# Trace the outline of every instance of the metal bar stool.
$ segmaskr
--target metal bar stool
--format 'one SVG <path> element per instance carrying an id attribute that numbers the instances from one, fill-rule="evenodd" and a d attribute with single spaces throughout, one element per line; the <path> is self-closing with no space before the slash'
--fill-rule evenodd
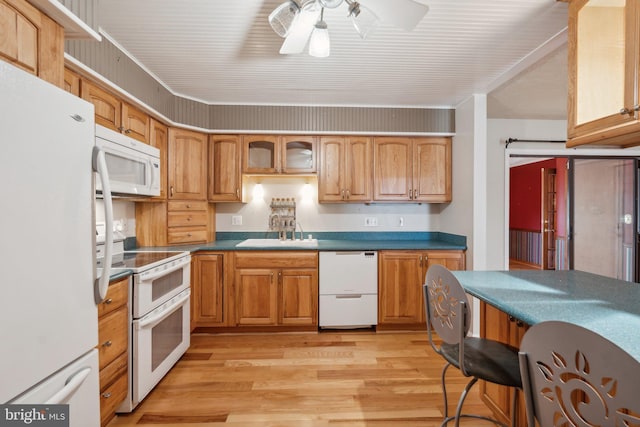
<path id="1" fill-rule="evenodd" d="M 535 427 L 535 419 L 543 426 L 609 427 L 626 426 L 640 426 L 640 363 L 618 346 L 596 333 L 577 325 L 558 321 L 548 321 L 533 325 L 523 337 L 519 354 L 522 379 L 529 427 Z"/>
<path id="2" fill-rule="evenodd" d="M 429 342 L 436 353 L 440 354 L 446 361 L 441 378 L 444 397 L 444 417 L 441 427 L 454 420 L 457 427 L 462 416 L 487 420 L 500 426 L 507 427 L 503 423 L 488 417 L 472 414 L 462 414 L 462 408 L 469 391 L 479 379 L 493 383 L 520 389 L 522 385 L 520 374 L 517 349 L 505 344 L 492 340 L 467 336 L 471 323 L 471 318 L 466 294 L 462 286 L 449 270 L 439 265 L 434 265 L 427 270 L 426 281 L 423 287 L 427 326 Z M 455 415 L 449 417 L 445 377 L 447 369 L 452 365 L 459 369 L 465 377 L 472 377 L 466 386 L 459 399 Z M 513 392 L 511 426 L 515 426 L 516 393 Z M 436 332 L 442 341 L 440 345 L 435 344 L 432 334 L 432 329 Z"/>

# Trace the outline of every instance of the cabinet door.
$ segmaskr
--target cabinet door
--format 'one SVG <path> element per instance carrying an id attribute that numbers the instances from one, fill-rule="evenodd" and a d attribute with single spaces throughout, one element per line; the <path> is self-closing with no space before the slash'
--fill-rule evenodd
<path id="1" fill-rule="evenodd" d="M 346 189 L 346 200 L 362 202 L 371 200 L 372 171 L 371 165 L 372 149 L 372 143 L 370 138 L 364 137 L 347 137 L 345 147 L 345 155 L 346 159 L 344 173 L 344 186 Z"/>
<path id="2" fill-rule="evenodd" d="M 321 202 L 337 202 L 345 200 L 346 194 L 344 175 L 345 171 L 345 138 L 329 136 L 320 138 L 320 172 L 318 178 L 318 200 Z"/>
<path id="3" fill-rule="evenodd" d="M 278 272 L 279 286 L 278 323 L 282 325 L 317 325 L 318 307 L 318 274 L 317 269 L 286 269 Z"/>
<path id="4" fill-rule="evenodd" d="M 128 104 L 124 103 L 122 105 L 122 113 L 121 132 L 135 139 L 148 144 L 150 140 L 149 135 L 149 116 L 142 111 Z"/>
<path id="5" fill-rule="evenodd" d="M 509 319 L 507 314 L 481 301 L 480 308 L 481 329 L 480 333 L 482 337 L 505 343 L 510 343 Z M 482 399 L 493 412 L 506 423 L 509 417 L 511 411 L 510 404 L 510 391 L 508 387 L 502 386 L 482 381 L 480 383 L 480 391 Z"/>
<path id="6" fill-rule="evenodd" d="M 95 123 L 119 132 L 121 127 L 121 103 L 119 99 L 107 92 L 87 81 L 81 80 L 81 94 L 82 98 L 93 104 L 95 109 Z"/>
<path id="7" fill-rule="evenodd" d="M 80 76 L 74 72 L 66 68 L 64 70 L 64 78 L 63 89 L 68 92 L 80 98 Z"/>
<path id="8" fill-rule="evenodd" d="M 9 62 L 59 87 L 64 87 L 64 28 L 24 0 L 0 0 L 0 58 Z"/>
<path id="9" fill-rule="evenodd" d="M 436 264 L 444 266 L 450 270 L 465 270 L 466 266 L 466 257 L 464 251 L 445 250 L 447 251 L 427 251 L 424 257 L 427 269 L 431 266 Z"/>
<path id="10" fill-rule="evenodd" d="M 312 173 L 316 173 L 316 138 L 312 136 L 282 136 L 280 139 L 281 151 L 279 172 L 291 174 Z"/>
<path id="11" fill-rule="evenodd" d="M 571 139 L 635 121 L 638 114 L 633 107 L 638 105 L 636 89 L 638 74 L 636 67 L 636 56 L 638 48 L 637 0 L 622 0 L 614 2 L 604 2 L 596 0 L 575 0 L 569 4 L 569 86 L 568 134 Z"/>
<path id="12" fill-rule="evenodd" d="M 149 128 L 149 144 L 154 147 L 160 149 L 160 195 L 152 198 L 158 200 L 167 200 L 167 170 L 168 162 L 167 164 L 168 150 L 168 127 L 150 117 Z"/>
<path id="13" fill-rule="evenodd" d="M 451 138 L 423 138 L 414 140 L 413 165 L 413 200 L 429 202 L 447 202 L 451 201 Z"/>
<path id="14" fill-rule="evenodd" d="M 269 269 L 237 269 L 235 274 L 236 318 L 237 325 L 276 325 L 278 316 L 277 309 L 277 271 Z"/>
<path id="15" fill-rule="evenodd" d="M 424 312 L 422 290 L 423 277 L 422 254 L 402 251 L 379 252 L 379 324 L 422 324 L 426 327 Z"/>
<path id="16" fill-rule="evenodd" d="M 280 161 L 279 138 L 273 135 L 246 135 L 242 137 L 243 143 L 243 173 L 269 174 L 279 173 Z"/>
<path id="17" fill-rule="evenodd" d="M 209 170 L 208 197 L 210 201 L 222 202 L 227 201 L 241 201 L 242 197 L 241 190 L 242 186 L 240 165 L 241 165 L 240 137 L 237 135 L 211 135 L 209 141 Z"/>
<path id="18" fill-rule="evenodd" d="M 375 138 L 374 143 L 374 200 L 385 201 L 408 201 L 412 195 L 412 142 L 410 138 Z"/>
<path id="19" fill-rule="evenodd" d="M 192 288 L 192 327 L 201 326 L 214 326 L 224 324 L 225 320 L 223 308 L 223 254 L 212 254 L 210 255 L 198 255 L 194 256 L 194 270 Z"/>
<path id="20" fill-rule="evenodd" d="M 206 200 L 207 196 L 207 138 L 205 134 L 170 127 L 169 131 L 168 170 L 169 198 L 181 200 Z"/>

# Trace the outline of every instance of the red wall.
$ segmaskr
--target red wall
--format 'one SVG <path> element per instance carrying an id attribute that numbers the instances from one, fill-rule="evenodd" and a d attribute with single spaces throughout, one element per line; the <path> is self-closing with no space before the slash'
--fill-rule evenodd
<path id="1" fill-rule="evenodd" d="M 541 168 L 555 168 L 558 160 L 567 160 L 565 159 L 551 159 L 516 167 L 510 168 L 510 221 L 509 228 L 530 231 L 541 231 Z M 566 188 L 562 193 L 565 198 Z M 564 178 L 558 181 L 564 182 Z"/>

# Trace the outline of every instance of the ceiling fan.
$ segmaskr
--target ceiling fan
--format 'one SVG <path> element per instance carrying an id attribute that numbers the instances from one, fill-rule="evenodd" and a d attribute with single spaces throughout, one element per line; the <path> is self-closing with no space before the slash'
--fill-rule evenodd
<path id="1" fill-rule="evenodd" d="M 346 3 L 348 10 L 348 15 L 356 31 L 363 39 L 375 29 L 381 20 L 408 31 L 412 31 L 428 11 L 430 7 L 412 0 L 287 0 L 273 10 L 268 19 L 271 26 L 276 33 L 285 39 L 280 50 L 280 54 L 294 54 L 303 52 L 308 43 L 310 56 L 323 57 L 329 56 L 330 50 L 330 42 L 327 24 L 324 20 L 324 9 L 334 9 Z"/>

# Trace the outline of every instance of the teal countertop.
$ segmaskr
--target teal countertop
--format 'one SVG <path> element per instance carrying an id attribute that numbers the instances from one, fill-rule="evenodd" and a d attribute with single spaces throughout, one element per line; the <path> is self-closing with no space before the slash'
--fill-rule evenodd
<path id="1" fill-rule="evenodd" d="M 618 280 L 580 271 L 537 271 L 453 271 L 455 276 L 469 294 L 530 325 L 549 320 L 560 320 L 580 325 L 602 335 L 622 348 L 640 362 L 640 284 Z"/>
<path id="2" fill-rule="evenodd" d="M 366 250 L 467 250 L 466 237 L 447 233 L 437 232 L 320 232 L 303 233 L 306 238 L 311 233 L 314 239 L 318 239 L 318 248 L 281 246 L 277 245 L 268 247 L 252 247 L 248 246 L 236 247 L 236 245 L 246 239 L 253 238 L 277 238 L 277 233 L 269 232 L 218 232 L 215 241 L 199 244 L 164 247 L 147 247 L 139 249 L 178 250 L 194 252 L 201 251 L 256 250 L 308 250 L 331 251 Z"/>

